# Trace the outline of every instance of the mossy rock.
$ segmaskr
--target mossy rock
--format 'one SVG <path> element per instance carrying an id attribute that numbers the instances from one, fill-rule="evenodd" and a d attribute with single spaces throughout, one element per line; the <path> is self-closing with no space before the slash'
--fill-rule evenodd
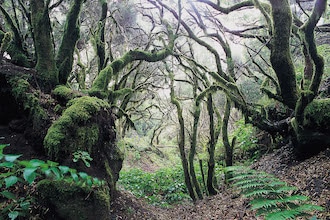
<path id="1" fill-rule="evenodd" d="M 330 99 L 328 98 L 326 99 L 317 99 L 310 103 L 306 108 L 304 112 L 304 119 L 303 126 L 306 128 L 315 129 L 319 131 L 326 132 L 330 132 Z"/>
<path id="2" fill-rule="evenodd" d="M 55 219 L 86 220 L 92 220 L 97 219 L 101 220 L 110 219 L 110 200 L 109 191 L 106 189 L 93 189 L 76 185 L 76 184 L 66 182 L 62 180 L 53 181 L 51 180 L 41 180 L 37 185 L 37 201 L 44 206 L 49 209 L 48 217 Z"/>

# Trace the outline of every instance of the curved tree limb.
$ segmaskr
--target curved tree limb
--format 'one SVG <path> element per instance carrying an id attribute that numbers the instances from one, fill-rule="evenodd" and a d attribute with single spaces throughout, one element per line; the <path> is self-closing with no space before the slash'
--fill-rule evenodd
<path id="1" fill-rule="evenodd" d="M 80 29 L 77 23 L 79 18 L 81 7 L 84 1 L 85 0 L 74 0 L 66 19 L 66 23 L 60 47 L 56 57 L 56 63 L 59 73 L 59 82 L 62 84 L 66 84 L 68 77 L 72 71 L 73 59 L 74 52 L 76 44 L 80 36 Z"/>

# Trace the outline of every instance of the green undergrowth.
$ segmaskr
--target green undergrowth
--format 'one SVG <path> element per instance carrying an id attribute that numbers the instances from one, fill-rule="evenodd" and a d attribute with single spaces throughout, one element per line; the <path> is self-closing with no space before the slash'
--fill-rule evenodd
<path id="1" fill-rule="evenodd" d="M 187 201 L 191 201 L 184 180 L 184 175 L 181 166 L 174 166 L 170 168 L 162 168 L 152 173 L 150 172 L 146 172 L 140 169 L 121 170 L 120 177 L 118 182 L 118 186 L 123 188 L 133 193 L 136 197 L 146 199 L 148 203 L 156 206 L 167 207 Z M 196 167 L 197 178 L 202 188 L 205 193 L 205 187 L 201 173 L 199 168 Z M 215 176 L 219 176 L 222 171 L 221 167 L 217 167 Z M 204 168 L 204 173 L 206 173 L 206 168 Z"/>
<path id="2" fill-rule="evenodd" d="M 121 171 L 119 180 L 118 184 L 126 190 L 130 191 L 136 196 L 140 198 L 145 198 L 150 204 L 165 207 L 174 204 L 179 203 L 186 200 L 190 200 L 186 187 L 184 183 L 183 174 L 182 170 L 178 167 L 173 168 L 164 168 L 157 171 L 153 173 L 146 172 L 139 169 L 132 169 L 125 171 Z"/>
<path id="3" fill-rule="evenodd" d="M 15 219 L 22 216 L 25 219 L 29 219 L 31 213 L 33 208 L 36 205 L 34 195 L 39 183 L 44 180 L 59 181 L 63 181 L 63 183 L 82 188 L 90 191 L 104 186 L 104 181 L 90 176 L 83 172 L 81 172 L 66 166 L 62 166 L 55 162 L 51 161 L 45 161 L 37 159 L 25 160 L 18 159 L 23 155 L 12 155 L 3 153 L 3 148 L 10 146 L 5 144 L 0 144 L 0 220 L 5 219 Z"/>
<path id="4" fill-rule="evenodd" d="M 229 167 L 224 170 L 233 177 L 230 180 L 235 188 L 236 186 L 244 196 L 250 199 L 251 210 L 256 210 L 257 216 L 262 216 L 267 220 L 279 220 L 296 219 L 298 216 L 301 219 L 309 219 L 314 211 L 323 211 L 322 207 L 308 203 L 309 197 L 297 193 L 298 188 L 289 185 L 285 182 L 281 181 L 273 175 L 261 171 L 257 171 L 246 167 Z M 312 219 L 317 219 L 314 215 Z"/>

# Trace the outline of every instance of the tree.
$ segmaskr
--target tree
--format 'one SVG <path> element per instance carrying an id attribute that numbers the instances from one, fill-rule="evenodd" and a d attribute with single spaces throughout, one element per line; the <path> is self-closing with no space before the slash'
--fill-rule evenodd
<path id="1" fill-rule="evenodd" d="M 83 38 L 80 34 L 86 34 L 83 30 L 84 24 L 89 24 L 95 20 L 88 20 L 83 8 L 86 1 L 82 0 L 72 0 L 68 6 L 65 1 L 59 1 L 52 5 L 50 0 L 33 0 L 29 1 L 19 1 L 12 5 L 3 3 L 0 8 L 6 22 L 0 33 L 1 47 L 1 55 L 5 52 L 12 58 L 4 60 L 1 70 L 1 86 L 9 89 L 19 105 L 23 107 L 25 111 L 20 113 L 26 116 L 28 122 L 32 129 L 26 126 L 26 133 L 31 142 L 36 144 L 40 152 L 45 152 L 48 158 L 61 162 L 69 162 L 73 166 L 81 166 L 71 162 L 71 158 L 76 151 L 87 151 L 93 159 L 90 167 L 79 167 L 79 169 L 107 181 L 110 192 L 110 196 L 114 196 L 116 182 L 122 165 L 123 156 L 115 143 L 116 137 L 114 112 L 119 116 L 127 114 L 127 103 L 134 97 L 133 93 L 152 84 L 146 80 L 148 72 L 139 67 L 143 61 L 156 62 L 164 59 L 171 54 L 176 36 L 175 30 L 165 21 L 159 20 L 163 28 L 162 32 L 152 33 L 163 39 L 163 46 L 157 51 L 152 51 L 148 45 L 152 45 L 152 39 L 148 40 L 148 32 L 143 32 L 146 43 L 135 48 L 121 48 L 119 55 L 115 55 L 107 45 L 107 23 L 111 21 L 119 26 L 113 11 L 109 11 L 107 1 L 99 1 L 101 13 L 98 22 L 97 30 L 91 30 L 94 36 L 98 65 L 94 80 L 88 73 L 86 69 L 90 64 L 84 65 L 85 59 L 81 53 Z M 70 88 L 76 80 L 82 90 L 74 90 Z M 82 73 L 72 74 L 77 65 L 82 69 Z M 87 78 L 92 79 L 91 87 L 86 86 Z M 25 50 L 26 43 L 32 50 Z M 110 12 L 112 20 L 107 17 Z M 115 109 L 123 109 L 121 113 Z M 68 11 L 64 17 L 63 11 Z M 113 88 L 109 85 L 114 82 Z M 111 37 L 109 44 L 113 43 Z"/>
<path id="2" fill-rule="evenodd" d="M 262 129 L 272 133 L 279 133 L 286 136 L 290 135 L 296 154 L 302 157 L 309 156 L 325 148 L 329 142 L 328 136 L 329 130 L 324 123 L 327 119 L 326 113 L 328 106 L 328 99 L 317 99 L 318 91 L 324 71 L 324 64 L 323 59 L 318 53 L 314 34 L 316 26 L 327 5 L 327 1 L 316 1 L 312 13 L 303 21 L 299 20 L 297 16 L 292 15 L 289 1 L 270 1 L 270 4 L 257 1 L 244 1 L 223 7 L 220 2 L 214 3 L 208 0 L 199 0 L 198 3 L 193 3 L 189 12 L 188 8 L 186 16 L 192 17 L 192 24 L 201 31 L 192 31 L 191 25 L 187 24 L 188 19 L 181 19 L 183 12 L 178 13 L 172 8 L 158 1 L 158 3 L 172 13 L 181 23 L 189 38 L 207 49 L 212 56 L 217 67 L 216 71 L 209 69 L 209 73 L 221 90 L 225 91 L 228 97 L 243 113 L 247 121 Z M 277 119 L 264 111 L 264 107 L 256 103 L 250 103 L 244 96 L 237 86 L 236 79 L 234 61 L 231 57 L 231 48 L 225 39 L 228 34 L 242 38 L 255 38 L 259 43 L 261 50 L 269 50 L 270 54 L 269 58 L 262 56 L 265 61 L 270 61 L 271 72 L 266 70 L 251 57 L 250 61 L 256 65 L 259 72 L 263 75 L 260 79 L 266 82 L 261 86 L 263 92 L 267 95 L 272 102 L 282 104 L 286 110 L 286 114 Z M 227 28 L 224 24 L 223 19 L 239 10 L 258 10 L 263 18 L 257 25 L 237 31 Z M 297 82 L 298 73 L 292 58 L 294 50 L 290 43 L 294 40 L 302 43 L 301 53 L 305 58 L 304 76 L 301 82 Z M 224 53 L 227 58 L 225 63 L 226 67 L 224 72 L 220 53 Z M 218 50 L 208 42 L 219 43 L 223 51 Z M 203 33 L 206 40 L 202 40 L 196 33 Z M 280 110 L 273 115 L 280 116 Z M 268 89 L 264 85 L 269 85 Z M 320 117 L 316 120 L 316 115 Z M 199 10 L 194 4 L 198 5 Z M 317 143 L 317 147 L 313 147 Z"/>

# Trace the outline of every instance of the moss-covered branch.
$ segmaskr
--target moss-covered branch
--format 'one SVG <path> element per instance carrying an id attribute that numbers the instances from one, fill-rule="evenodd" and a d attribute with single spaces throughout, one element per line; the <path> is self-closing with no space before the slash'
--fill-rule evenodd
<path id="1" fill-rule="evenodd" d="M 155 52 L 151 52 L 139 50 L 131 50 L 126 53 L 120 58 L 115 60 L 101 71 L 96 79 L 93 84 L 92 89 L 92 95 L 95 91 L 102 92 L 106 92 L 107 88 L 112 76 L 116 75 L 125 67 L 132 62 L 141 60 L 149 62 L 156 62 L 164 59 L 171 54 L 174 46 L 174 42 L 177 36 L 172 32 L 171 28 L 167 25 L 169 41 L 168 45 L 163 49 L 159 51 Z"/>
<path id="2" fill-rule="evenodd" d="M 68 77 L 72 70 L 73 58 L 76 43 L 80 36 L 80 29 L 78 23 L 80 13 L 82 4 L 83 4 L 84 0 L 74 0 L 66 19 L 66 22 L 62 39 L 60 47 L 56 57 L 56 63 L 59 73 L 59 82 L 65 85 L 67 81 Z"/>
<path id="3" fill-rule="evenodd" d="M 314 30 L 316 26 L 316 25 L 324 12 L 326 8 L 327 2 L 326 0 L 317 0 L 314 7 L 313 11 L 311 15 L 307 21 L 300 29 L 303 41 L 304 45 L 305 43 L 306 48 L 310 55 L 315 67 L 315 69 L 314 73 L 312 77 L 312 81 L 310 85 L 309 90 L 313 92 L 313 97 L 317 94 L 321 79 L 324 73 L 324 60 L 321 55 L 318 54 L 316 45 L 315 41 Z"/>
<path id="4" fill-rule="evenodd" d="M 18 65 L 26 67 L 30 67 L 31 66 L 28 60 L 28 52 L 24 49 L 23 44 L 23 40 L 20 34 L 19 30 L 14 23 L 14 22 L 10 16 L 4 8 L 0 5 L 0 10 L 1 12 L 4 16 L 6 22 L 10 28 L 13 35 L 11 43 L 7 49 L 8 54 L 12 57 L 11 58 L 12 62 Z M 0 30 L 0 39 L 2 39 L 1 35 L 5 34 L 1 31 Z"/>
<path id="5" fill-rule="evenodd" d="M 214 55 L 215 60 L 218 74 L 222 76 L 221 77 L 228 81 L 230 81 L 229 76 L 227 76 L 224 72 L 222 68 L 220 55 L 219 55 L 218 51 L 209 44 L 198 37 L 196 36 L 190 27 L 184 20 L 180 19 L 180 15 L 174 10 L 167 5 L 162 2 L 163 1 L 157 0 L 158 3 L 163 7 L 173 14 L 173 15 L 180 23 L 187 32 L 190 38 L 197 42 L 199 44 L 204 47 L 210 52 Z"/>

